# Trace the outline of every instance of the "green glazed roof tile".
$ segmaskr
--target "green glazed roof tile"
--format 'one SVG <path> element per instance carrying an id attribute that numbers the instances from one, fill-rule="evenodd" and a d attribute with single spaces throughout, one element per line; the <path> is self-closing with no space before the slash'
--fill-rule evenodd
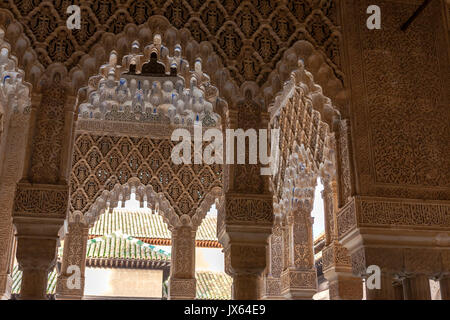
<path id="1" fill-rule="evenodd" d="M 149 209 L 138 209 L 134 210 L 126 209 L 114 209 L 101 215 L 94 225 L 89 231 L 89 235 L 106 235 L 118 230 L 137 238 L 167 239 L 171 239 L 171 233 L 167 225 L 163 220 L 162 216 L 155 214 Z M 202 240 L 217 241 L 216 231 L 217 217 L 213 216 L 207 215 L 203 220 L 197 231 L 196 240 Z"/>

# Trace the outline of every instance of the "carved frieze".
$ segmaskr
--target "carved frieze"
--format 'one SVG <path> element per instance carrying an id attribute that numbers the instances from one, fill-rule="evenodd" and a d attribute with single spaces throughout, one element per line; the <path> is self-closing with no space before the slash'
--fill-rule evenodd
<path id="1" fill-rule="evenodd" d="M 16 192 L 14 206 L 14 216 L 45 217 L 50 217 L 65 218 L 67 213 L 68 205 L 68 186 L 31 185 L 23 184 L 19 184 Z"/>
<path id="2" fill-rule="evenodd" d="M 225 199 L 226 203 L 226 212 L 225 224 L 242 224 L 269 225 L 273 223 L 273 218 L 272 197 L 261 197 L 255 196 L 249 197 L 227 194 Z"/>
<path id="3" fill-rule="evenodd" d="M 366 226 L 382 228 L 386 226 L 417 228 L 426 228 L 433 227 L 433 229 L 443 229 L 447 230 L 450 226 L 450 204 L 445 201 L 430 201 L 424 202 L 412 199 L 408 200 L 389 199 L 383 198 L 355 197 L 347 205 L 340 209 L 337 219 L 338 223 L 338 233 L 340 240 L 352 230 L 358 226 Z"/>

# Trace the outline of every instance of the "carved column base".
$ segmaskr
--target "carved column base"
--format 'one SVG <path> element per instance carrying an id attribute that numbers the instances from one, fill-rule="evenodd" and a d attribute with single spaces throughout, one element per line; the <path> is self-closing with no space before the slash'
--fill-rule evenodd
<path id="1" fill-rule="evenodd" d="M 441 278 L 439 282 L 440 284 L 441 299 L 444 300 L 450 300 L 450 275 L 449 275 Z"/>
<path id="2" fill-rule="evenodd" d="M 329 286 L 329 292 L 330 300 L 362 300 L 363 296 L 363 283 L 361 278 L 353 276 L 351 273 L 347 273 L 335 272 L 333 267 L 324 274 L 324 277 L 328 280 Z"/>
<path id="3" fill-rule="evenodd" d="M 9 300 L 11 297 L 11 292 L 13 280 L 11 276 L 8 274 L 1 274 L 0 277 L 0 300 Z"/>
<path id="4" fill-rule="evenodd" d="M 267 276 L 263 281 L 263 293 L 261 297 L 261 299 L 266 300 L 284 300 L 285 298 L 281 293 L 281 279 L 270 276 Z"/>
<path id="5" fill-rule="evenodd" d="M 196 297 L 196 279 L 182 279 L 171 278 L 169 281 L 169 300 L 194 300 Z"/>
<path id="6" fill-rule="evenodd" d="M 402 282 L 403 284 L 403 294 L 405 300 L 431 300 L 431 294 L 428 277 L 425 275 L 415 275 L 417 276 L 405 278 Z"/>
<path id="7" fill-rule="evenodd" d="M 288 299 L 305 300 L 310 300 L 317 292 L 317 275 L 315 270 L 305 271 L 300 271 L 291 269 L 287 269 L 282 272 L 281 277 L 282 290 L 281 292 L 284 297 Z"/>

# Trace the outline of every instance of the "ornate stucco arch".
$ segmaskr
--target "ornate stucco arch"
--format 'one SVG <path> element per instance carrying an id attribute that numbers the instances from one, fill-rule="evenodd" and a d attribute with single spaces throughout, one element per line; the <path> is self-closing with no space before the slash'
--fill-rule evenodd
<path id="1" fill-rule="evenodd" d="M 146 202 L 147 207 L 153 210 L 162 216 L 164 220 L 168 225 L 170 229 L 175 228 L 180 225 L 186 220 L 190 221 L 190 216 L 185 217 L 176 215 L 170 204 L 162 193 L 156 193 L 151 186 L 142 184 L 138 178 L 134 177 L 129 179 L 127 183 L 123 185 L 117 183 L 111 191 L 104 190 L 101 194 L 89 208 L 85 215 L 86 222 L 91 226 L 93 225 L 100 215 L 104 213 L 106 209 L 118 207 L 119 201 L 123 204 L 126 201 L 130 199 L 131 194 L 135 193 L 136 197 L 142 208 Z"/>
<path id="2" fill-rule="evenodd" d="M 193 134 L 193 123 L 201 121 L 205 127 L 221 129 L 226 117 L 226 103 L 220 97 L 218 88 L 214 87 L 210 78 L 202 69 L 202 63 L 193 58 L 191 69 L 184 55 L 178 56 L 182 48 L 174 39 L 172 48 L 160 42 L 159 33 L 154 33 L 153 42 L 140 44 L 136 39 L 129 41 L 124 35 L 131 37 L 135 34 L 137 26 L 130 25 L 118 38 L 107 63 L 100 65 L 96 75 L 90 77 L 87 86 L 79 90 L 76 110 L 79 116 L 74 129 L 75 142 L 71 178 L 71 198 L 70 211 L 83 212 L 85 222 L 91 224 L 106 207 L 116 205 L 119 199 L 127 200 L 133 188 L 139 200 L 151 203 L 160 211 L 172 232 L 173 253 L 171 297 L 191 297 L 195 292 L 194 266 L 195 232 L 217 196 L 222 194 L 222 170 L 219 164 L 176 165 L 171 162 L 171 151 L 175 144 L 170 139 L 173 130 L 180 127 L 187 129 Z M 159 62 L 166 65 L 166 70 L 174 64 L 178 74 L 161 78 L 145 74 L 144 69 L 151 52 L 157 53 Z M 184 113 L 178 110 L 189 79 L 191 94 L 202 93 L 202 97 L 190 107 L 197 115 L 187 108 Z M 65 286 L 67 263 L 63 263 L 63 268 L 59 282 L 59 296 L 82 297 L 82 290 L 74 291 Z M 171 95 L 171 104 L 153 99 L 159 83 L 163 85 L 162 99 L 166 99 L 166 94 Z M 82 70 L 71 70 L 72 85 L 81 78 Z M 68 248 L 74 237 L 78 240 L 84 238 L 71 234 L 69 225 Z M 130 92 L 142 92 L 141 100 L 135 100 Z M 129 45 L 128 54 L 120 53 L 124 44 Z M 127 92 L 123 101 L 115 95 L 123 91 Z M 137 67 L 138 74 L 132 72 L 132 64 Z M 77 252 L 83 257 L 84 248 Z M 166 83 L 177 85 L 176 89 Z M 74 251 L 65 250 L 69 255 Z M 189 287 L 187 292 L 184 283 Z M 152 90 L 148 87 L 152 82 Z"/>
<path id="3" fill-rule="evenodd" d="M 297 61 L 297 69 L 292 72 L 282 91 L 275 97 L 274 102 L 269 109 L 271 113 L 271 128 L 280 128 L 280 157 L 276 160 L 278 171 L 271 181 L 274 192 L 274 213 L 276 218 L 269 252 L 270 262 L 265 282 L 266 286 L 265 298 L 290 297 L 311 297 L 317 290 L 314 255 L 311 214 L 314 198 L 314 190 L 319 176 L 324 186 L 323 196 L 325 212 L 325 233 L 326 243 L 324 268 L 328 270 L 332 269 L 337 262 L 342 270 L 348 271 L 349 266 L 348 253 L 340 248 L 336 240 L 335 222 L 338 206 L 337 169 L 338 151 L 336 141 L 337 130 L 341 121 L 341 113 L 335 105 L 336 95 L 333 100 L 324 95 L 322 87 L 315 82 L 315 78 L 305 67 L 305 59 Z M 331 285 L 335 283 L 336 277 L 334 273 L 329 277 Z M 329 258 L 330 250 L 339 262 Z M 332 250 L 340 250 L 338 255 Z M 336 296 L 336 291 L 330 294 Z"/>
<path id="4" fill-rule="evenodd" d="M 222 61 L 229 61 L 222 55 L 215 53 L 214 41 L 210 42 L 204 41 L 199 43 L 193 40 L 188 29 L 178 30 L 172 28 L 165 17 L 155 16 L 149 19 L 147 23 L 139 26 L 129 24 L 122 28 L 122 32 L 102 33 L 99 37 L 99 43 L 89 48 L 89 54 L 82 55 L 86 50 L 80 50 L 76 53 L 80 58 L 75 66 L 65 66 L 70 69 L 63 81 L 74 90 L 84 87 L 86 83 L 108 59 L 107 55 L 112 50 L 116 50 L 120 59 L 127 53 L 133 40 L 139 39 L 144 43 L 148 43 L 154 33 L 148 31 L 155 30 L 163 35 L 163 40 L 171 47 L 179 41 L 186 50 L 186 58 L 192 63 L 197 56 L 202 57 L 205 71 L 210 74 L 212 83 L 216 85 L 224 100 L 220 101 L 218 113 L 222 116 L 223 128 L 229 126 L 230 122 L 227 117 L 229 112 L 228 104 L 238 118 L 247 115 L 239 114 L 241 108 L 258 106 L 261 110 L 266 111 L 272 97 L 264 94 L 261 86 L 264 81 L 264 75 L 257 79 L 236 80 L 231 74 L 240 68 L 226 68 L 222 66 Z M 262 25 L 254 32 L 255 42 L 262 44 L 271 37 L 277 41 L 282 39 L 267 25 Z M 266 200 L 250 199 L 245 202 L 247 208 L 263 208 L 264 214 L 268 224 L 271 222 L 269 204 Z M 21 43 L 27 42 L 26 36 L 16 31 L 22 27 L 13 23 L 10 32 L 11 37 Z M 58 36 L 68 32 L 61 26 L 57 26 L 47 38 L 52 42 L 59 41 Z M 281 57 L 283 50 L 274 54 L 271 62 L 266 64 L 264 68 L 264 74 L 268 73 L 272 64 Z M 33 83 L 37 83 L 43 73 L 39 67 L 33 66 Z M 78 97 L 78 103 L 85 102 L 88 97 L 88 91 L 82 88 Z M 49 69 L 59 69 L 62 65 L 54 64 L 54 60 L 40 59 L 50 65 Z M 230 29 L 219 30 L 221 34 L 238 34 L 242 37 L 241 32 Z M 193 19 L 187 26 L 191 31 L 195 23 L 201 24 L 200 20 Z M 67 163 L 61 167 L 61 176 L 65 176 L 68 167 Z M 288 40 L 289 44 L 295 43 L 295 37 L 294 32 Z M 314 33 L 312 25 L 307 21 L 308 32 Z M 272 93 L 277 92 L 278 86 L 275 80 Z M 244 176 L 249 172 L 239 169 L 239 175 Z M 265 127 L 263 120 L 257 119 L 258 125 Z M 228 175 L 226 175 L 224 181 L 225 187 L 228 182 Z M 240 26 L 227 23 L 235 29 Z M 245 185 L 239 190 L 242 194 L 245 190 Z M 254 53 L 250 55 L 258 60 L 257 54 Z M 245 49 L 251 51 L 250 47 L 245 43 Z M 75 106 L 75 94 L 71 104 Z M 255 189 L 267 191 L 267 187 Z M 178 286 L 184 290 L 187 286 L 183 285 Z M 40 49 L 39 54 L 47 54 Z M 68 59 L 69 64 L 76 60 Z M 39 11 L 35 10 L 36 15 L 39 15 Z M 329 19 L 327 25 L 331 27 Z M 254 10 L 251 5 L 249 10 Z M 118 16 L 113 16 L 111 21 Z M 27 57 L 32 57 L 30 52 Z M 70 100 L 65 103 L 70 105 Z M 75 41 L 70 37 L 69 41 Z M 59 75 L 65 75 L 62 71 Z M 202 10 L 207 9 L 206 5 Z M 277 43 L 278 48 L 282 47 Z M 236 201 L 241 202 L 242 198 Z M 264 16 L 270 14 L 266 12 Z M 73 126 L 70 130 L 74 131 Z"/>

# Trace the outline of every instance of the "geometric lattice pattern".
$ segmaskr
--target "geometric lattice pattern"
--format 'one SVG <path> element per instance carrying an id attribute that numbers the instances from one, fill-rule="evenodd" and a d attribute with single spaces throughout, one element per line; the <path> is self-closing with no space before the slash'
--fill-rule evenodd
<path id="1" fill-rule="evenodd" d="M 145 137 L 136 137 L 86 134 L 78 134 L 75 141 L 70 186 L 72 211 L 78 210 L 85 213 L 100 194 L 105 190 L 112 190 L 117 183 L 124 185 L 131 177 L 137 177 L 143 185 L 151 185 L 156 193 L 162 192 L 178 215 L 189 214 L 193 215 L 205 197 L 213 187 L 221 187 L 222 175 L 222 167 L 216 164 L 209 165 L 205 164 L 177 165 L 173 164 L 171 157 L 172 148 L 178 143 L 167 139 L 153 139 Z"/>
<path id="2" fill-rule="evenodd" d="M 281 184 L 285 181 L 285 174 L 286 168 L 289 164 L 289 156 L 294 153 L 293 149 L 294 145 L 304 145 L 305 149 L 309 150 L 317 170 L 320 164 L 325 160 L 325 152 L 327 147 L 327 136 L 329 133 L 328 125 L 321 121 L 321 116 L 319 112 L 313 109 L 312 103 L 305 104 L 302 100 L 302 93 L 297 87 L 292 96 L 288 101 L 285 107 L 281 109 L 278 118 L 278 123 L 274 126 L 279 128 L 281 133 L 280 140 L 280 150 L 282 150 L 280 156 L 278 173 L 273 177 L 273 183 L 276 188 L 278 197 L 281 199 L 282 195 L 281 193 L 283 189 Z"/>
<path id="3" fill-rule="evenodd" d="M 285 51 L 299 40 L 307 40 L 328 57 L 328 62 L 338 78 L 342 79 L 342 71 L 340 59 L 340 37 L 338 15 L 339 9 L 335 0 L 247 0 L 243 1 L 233 0 L 101 0 L 95 1 L 81 0 L 44 2 L 36 0 L 1 1 L 0 6 L 9 9 L 22 24 L 25 32 L 38 54 L 40 62 L 46 67 L 53 62 L 63 63 L 70 70 L 78 63 L 81 56 L 92 48 L 105 32 L 117 34 L 122 32 L 127 24 L 133 23 L 137 25 L 144 24 L 151 16 L 159 15 L 167 19 L 177 29 L 187 28 L 197 42 L 210 41 L 214 49 L 238 85 L 246 81 L 256 81 L 260 86 L 265 83 L 268 75 L 275 67 Z M 66 29 L 67 5 L 81 5 L 81 30 L 70 30 Z"/>

